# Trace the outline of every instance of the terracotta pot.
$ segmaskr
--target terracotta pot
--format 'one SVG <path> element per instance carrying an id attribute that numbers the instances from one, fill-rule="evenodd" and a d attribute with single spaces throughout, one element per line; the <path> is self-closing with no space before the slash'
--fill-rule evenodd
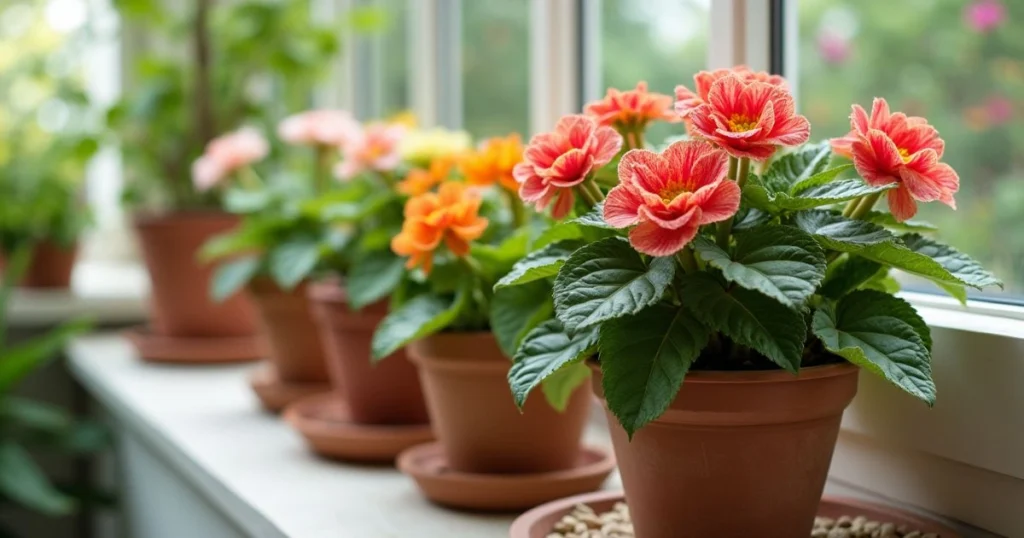
<path id="1" fill-rule="evenodd" d="M 507 376 L 511 363 L 501 352 L 491 332 L 474 333 L 443 333 L 415 342 L 409 346 L 410 356 L 420 371 L 435 432 L 444 448 L 450 468 L 460 472 L 489 474 L 500 473 L 538 473 L 570 469 L 578 463 L 582 433 L 588 418 L 592 393 L 585 383 L 571 396 L 566 411 L 559 414 L 540 393 L 529 398 L 522 414 L 516 407 L 507 382 Z"/>
<path id="2" fill-rule="evenodd" d="M 78 244 L 63 246 L 50 241 L 43 241 L 34 247 L 29 264 L 20 284 L 23 287 L 41 289 L 66 289 L 70 287 L 71 278 L 78 251 Z"/>
<path id="3" fill-rule="evenodd" d="M 328 378 L 326 362 L 307 296 L 307 285 L 304 281 L 290 291 L 285 291 L 269 278 L 257 278 L 252 281 L 248 288 L 258 313 L 263 333 L 267 338 L 270 350 L 269 359 L 280 380 L 286 383 L 304 383 L 327 382 Z"/>
<path id="4" fill-rule="evenodd" d="M 676 398 L 662 416 L 635 433 L 631 442 L 614 417 L 608 412 L 611 434 L 636 534 L 640 538 L 682 538 L 718 536 L 754 536 L 770 538 L 809 536 L 826 480 L 843 412 L 857 391 L 858 368 L 844 363 L 803 369 L 798 377 L 783 371 L 734 372 L 689 372 Z M 602 397 L 600 372 L 594 366 L 593 389 Z"/>
<path id="5" fill-rule="evenodd" d="M 323 282 L 309 285 L 309 291 L 313 312 L 328 360 L 328 370 L 332 384 L 348 406 L 351 419 L 358 424 L 423 424 L 429 422 L 416 370 L 406 357 L 405 351 L 401 350 L 375 364 L 370 359 L 372 334 L 387 312 L 387 304 L 383 302 L 370 305 L 357 312 L 350 309 L 345 292 L 336 282 Z"/>
<path id="6" fill-rule="evenodd" d="M 238 216 L 215 212 L 203 213 L 196 212 L 140 217 L 136 218 L 135 225 L 152 283 L 151 300 L 151 320 L 153 332 L 164 336 L 201 337 L 244 336 L 256 334 L 257 328 L 255 311 L 245 295 L 237 294 L 222 303 L 215 302 L 208 296 L 213 267 L 197 261 L 197 252 L 210 237 L 228 231 L 239 223 Z"/>

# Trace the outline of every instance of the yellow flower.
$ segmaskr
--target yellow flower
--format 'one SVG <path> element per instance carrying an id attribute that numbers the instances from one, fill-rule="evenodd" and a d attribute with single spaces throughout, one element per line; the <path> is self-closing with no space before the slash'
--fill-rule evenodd
<path id="1" fill-rule="evenodd" d="M 453 131 L 439 128 L 431 129 L 416 129 L 407 133 L 399 148 L 400 154 L 404 160 L 417 167 L 426 168 L 434 161 L 439 158 L 457 156 L 470 149 L 471 143 L 470 135 L 464 131 Z"/>

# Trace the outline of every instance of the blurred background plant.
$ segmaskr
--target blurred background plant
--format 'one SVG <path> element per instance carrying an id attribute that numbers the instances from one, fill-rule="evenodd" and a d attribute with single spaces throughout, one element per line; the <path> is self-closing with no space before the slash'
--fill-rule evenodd
<path id="1" fill-rule="evenodd" d="M 12 252 L 14 242 L 26 239 L 36 242 L 49 241 L 64 247 L 71 246 L 91 220 L 82 194 L 86 165 L 97 149 L 98 119 L 91 109 L 83 84 L 81 57 L 75 53 L 84 36 L 80 31 L 64 35 L 45 20 L 46 3 L 35 1 L 21 1 L 4 10 L 0 32 L 0 93 L 8 97 L 0 105 L 0 200 L 0 252 Z"/>
<path id="2" fill-rule="evenodd" d="M 310 108 L 313 88 L 326 77 L 341 46 L 340 36 L 351 31 L 369 31 L 385 23 L 374 8 L 358 8 L 337 21 L 313 17 L 309 3 L 284 0 L 243 0 L 235 2 L 192 1 L 172 4 L 155 0 L 115 0 L 115 5 L 131 30 L 123 37 L 131 46 L 135 63 L 128 71 L 123 99 L 108 112 L 108 121 L 119 140 L 126 167 L 125 199 L 132 203 L 178 210 L 217 206 L 216 193 L 199 193 L 191 186 L 190 165 L 201 154 L 207 142 L 220 133 L 245 125 L 253 125 L 268 134 L 288 112 Z M 281 147 L 275 147 L 271 157 L 279 156 Z"/>

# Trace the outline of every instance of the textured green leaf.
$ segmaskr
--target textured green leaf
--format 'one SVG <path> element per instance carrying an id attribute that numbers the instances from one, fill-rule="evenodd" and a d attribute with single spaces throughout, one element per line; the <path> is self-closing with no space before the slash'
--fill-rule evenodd
<path id="1" fill-rule="evenodd" d="M 75 505 L 74 501 L 54 488 L 43 472 L 24 449 L 11 442 L 0 443 L 0 496 L 12 500 L 25 507 L 49 516 L 60 516 L 70 513 Z"/>
<path id="2" fill-rule="evenodd" d="M 679 279 L 682 304 L 699 320 L 709 327 L 722 333 L 736 343 L 750 347 L 788 371 L 796 372 L 800 366 L 806 335 L 806 326 L 803 315 L 762 294 L 739 287 L 724 289 L 716 280 L 705 274 L 691 274 Z"/>
<path id="3" fill-rule="evenodd" d="M 567 365 L 546 378 L 541 384 L 542 391 L 549 404 L 559 412 L 563 412 L 566 408 L 571 397 L 578 387 L 589 379 L 591 374 L 590 368 L 585 364 L 580 362 Z"/>
<path id="4" fill-rule="evenodd" d="M 353 263 L 348 274 L 346 287 L 350 306 L 354 309 L 358 309 L 389 296 L 401 280 L 405 272 L 404 261 L 389 250 L 380 250 L 367 253 Z"/>
<path id="5" fill-rule="evenodd" d="M 936 391 L 931 375 L 929 340 L 922 339 L 922 332 L 927 335 L 928 328 L 908 303 L 888 294 L 871 290 L 860 290 L 845 296 L 836 306 L 826 305 L 815 311 L 811 329 L 828 350 L 882 377 L 930 405 L 934 404 Z"/>
<path id="6" fill-rule="evenodd" d="M 613 229 L 604 219 L 603 214 L 603 202 L 600 202 L 588 212 L 583 215 L 567 221 L 565 222 L 572 224 L 589 227 L 605 229 Z"/>
<path id="7" fill-rule="evenodd" d="M 837 204 L 867 195 L 890 190 L 895 185 L 871 186 L 858 178 L 840 179 L 822 183 L 816 183 L 797 193 L 773 192 L 755 175 L 748 179 L 743 192 L 743 197 L 751 206 L 774 214 L 784 211 L 796 211 Z M 815 178 L 816 182 L 823 180 Z"/>
<path id="8" fill-rule="evenodd" d="M 547 246 L 561 241 L 572 240 L 580 240 L 584 237 L 582 226 L 567 222 L 558 222 L 552 224 L 542 231 L 538 237 L 532 242 L 531 247 L 535 252 Z"/>
<path id="9" fill-rule="evenodd" d="M 609 408 L 622 425 L 630 437 L 639 429 L 662 414 L 675 398 L 686 373 L 708 342 L 709 330 L 683 307 L 658 304 L 635 315 L 610 320 L 600 328 L 600 355 L 605 397 Z"/>
<path id="10" fill-rule="evenodd" d="M 563 368 L 586 359 L 596 351 L 598 343 L 597 328 L 581 331 L 570 335 L 558 320 L 552 319 L 542 323 L 530 331 L 515 354 L 514 363 L 507 376 L 517 406 L 522 408 L 530 392 L 542 382 Z"/>
<path id="11" fill-rule="evenodd" d="M 767 224 L 771 221 L 772 217 L 769 213 L 756 208 L 749 208 L 740 213 L 735 220 L 733 227 L 733 232 L 742 232 Z"/>
<path id="12" fill-rule="evenodd" d="M 836 299 L 856 289 L 873 278 L 880 272 L 887 272 L 888 268 L 874 261 L 856 256 L 843 256 L 830 265 L 825 279 L 819 291 L 822 296 Z"/>
<path id="13" fill-rule="evenodd" d="M 886 227 L 887 229 L 911 232 L 911 231 L 926 232 L 933 232 L 938 230 L 938 227 L 926 221 L 913 220 L 913 219 L 901 222 L 897 221 L 894 216 L 887 212 L 871 211 L 865 215 L 864 220 Z"/>
<path id="14" fill-rule="evenodd" d="M 785 154 L 773 161 L 768 169 L 762 176 L 763 183 L 773 192 L 790 192 L 795 185 L 825 170 L 833 153 L 828 141 L 815 144 L 806 144 L 791 152 Z"/>
<path id="15" fill-rule="evenodd" d="M 895 240 L 895 236 L 881 226 L 866 221 L 849 219 L 832 212 L 821 210 L 813 210 L 797 213 L 794 218 L 794 225 L 815 238 L 824 247 L 828 249 L 846 252 L 852 248 L 865 247 Z"/>
<path id="16" fill-rule="evenodd" d="M 491 328 L 503 352 L 510 357 L 514 356 L 520 343 L 529 331 L 553 315 L 553 305 L 551 297 L 551 285 L 545 281 L 536 281 L 528 284 L 498 289 L 491 300 L 491 310 L 490 314 Z"/>
<path id="17" fill-rule="evenodd" d="M 210 281 L 210 294 L 214 300 L 220 302 L 226 300 L 245 286 L 257 273 L 260 267 L 260 260 L 254 256 L 247 256 L 224 263 L 217 267 Z"/>
<path id="18" fill-rule="evenodd" d="M 694 249 L 706 263 L 721 270 L 725 279 L 748 289 L 760 292 L 792 308 L 801 308 L 825 277 L 826 261 L 824 253 L 813 237 L 793 227 L 770 225 L 756 228 L 738 236 L 735 253 L 731 256 L 708 239 L 698 236 L 693 242 Z"/>
<path id="19" fill-rule="evenodd" d="M 978 289 L 993 286 L 1003 287 L 1003 283 L 990 272 L 986 270 L 974 259 L 950 246 L 925 237 L 919 234 L 913 233 L 901 236 L 901 239 L 908 249 L 919 254 L 929 257 L 938 263 L 963 284 Z"/>
<path id="20" fill-rule="evenodd" d="M 390 312 L 378 326 L 372 338 L 372 360 L 377 361 L 383 359 L 409 343 L 441 331 L 453 322 L 468 300 L 468 291 L 463 287 L 452 300 L 432 294 L 425 294 L 414 297 L 397 309 Z"/>
<path id="21" fill-rule="evenodd" d="M 508 273 L 499 280 L 495 286 L 495 290 L 505 287 L 519 285 L 546 278 L 555 276 L 564 263 L 574 251 L 582 244 L 578 241 L 561 241 L 546 246 L 528 254 L 516 263 Z"/>
<path id="22" fill-rule="evenodd" d="M 269 258 L 269 267 L 270 273 L 276 283 L 286 290 L 291 289 L 310 274 L 316 266 L 320 255 L 319 244 L 314 238 L 302 238 L 283 243 L 271 250 Z"/>
<path id="23" fill-rule="evenodd" d="M 619 238 L 609 238 L 584 246 L 572 254 L 559 271 L 555 281 L 553 295 L 557 317 L 571 333 L 617 317 L 634 314 L 659 301 L 674 277 L 676 264 L 674 258 L 655 258 L 648 264 L 626 241 Z"/>

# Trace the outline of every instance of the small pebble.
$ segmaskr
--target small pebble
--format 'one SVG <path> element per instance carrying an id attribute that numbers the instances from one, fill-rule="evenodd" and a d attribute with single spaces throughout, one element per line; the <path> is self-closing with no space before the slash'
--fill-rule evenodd
<path id="1" fill-rule="evenodd" d="M 634 531 L 628 507 L 625 503 L 619 502 L 609 511 L 598 513 L 590 506 L 579 504 L 574 507 L 571 512 L 560 519 L 545 538 L 635 538 Z M 925 532 L 889 522 L 873 521 L 864 516 L 844 515 L 835 519 L 816 516 L 810 538 L 942 538 L 939 534 Z"/>

